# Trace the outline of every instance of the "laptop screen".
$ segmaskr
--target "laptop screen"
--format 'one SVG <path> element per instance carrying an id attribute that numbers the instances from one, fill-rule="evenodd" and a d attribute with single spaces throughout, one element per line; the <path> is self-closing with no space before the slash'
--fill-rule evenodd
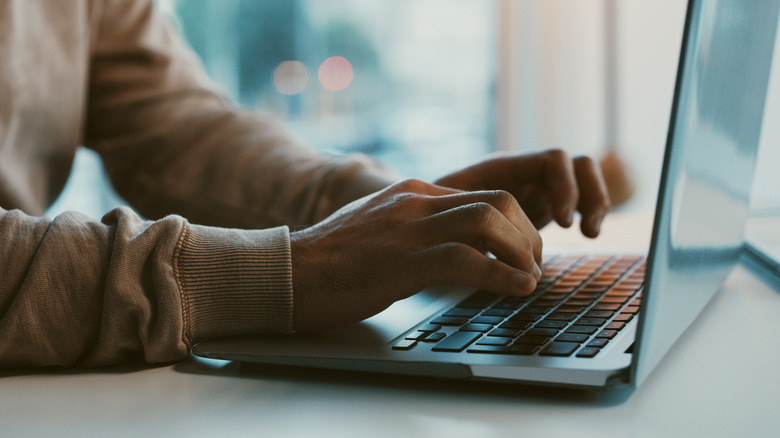
<path id="1" fill-rule="evenodd" d="M 688 327 L 719 288 L 739 258 L 747 212 L 772 58 L 780 1 L 706 1 L 692 0 L 689 4 L 668 136 L 645 289 L 632 369 L 633 383 L 638 386 Z"/>

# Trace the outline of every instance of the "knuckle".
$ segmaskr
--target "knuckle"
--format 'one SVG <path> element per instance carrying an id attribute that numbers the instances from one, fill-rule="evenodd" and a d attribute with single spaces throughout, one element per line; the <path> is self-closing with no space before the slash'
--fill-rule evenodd
<path id="1" fill-rule="evenodd" d="M 573 159 L 576 165 L 586 167 L 590 167 L 595 168 L 595 162 L 591 157 L 587 156 L 579 156 Z"/>
<path id="2" fill-rule="evenodd" d="M 393 195 L 393 203 L 397 205 L 402 206 L 406 208 L 412 207 L 421 202 L 419 195 L 413 193 L 407 192 L 401 192 Z"/>
<path id="3" fill-rule="evenodd" d="M 507 211 L 514 208 L 519 205 L 516 200 L 514 196 L 510 193 L 506 191 L 502 190 L 496 190 L 490 193 L 494 200 L 493 204 L 496 208 L 502 211 Z"/>
<path id="4" fill-rule="evenodd" d="M 400 191 L 409 192 L 419 193 L 428 184 L 423 181 L 418 179 L 412 178 L 408 178 L 410 179 L 405 179 L 397 183 L 396 186 Z"/>
<path id="5" fill-rule="evenodd" d="M 480 225 L 489 223 L 493 220 L 495 213 L 496 209 L 491 204 L 484 202 L 477 202 L 468 206 L 468 210 L 472 217 L 473 221 Z"/>
<path id="6" fill-rule="evenodd" d="M 555 148 L 547 151 L 546 153 L 548 157 L 551 161 L 558 162 L 564 162 L 570 159 L 568 153 L 564 150 L 560 148 Z"/>

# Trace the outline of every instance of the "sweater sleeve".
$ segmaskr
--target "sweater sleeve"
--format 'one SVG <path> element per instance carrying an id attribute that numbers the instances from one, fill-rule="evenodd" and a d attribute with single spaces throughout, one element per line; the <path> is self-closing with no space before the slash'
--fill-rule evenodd
<path id="1" fill-rule="evenodd" d="M 52 220 L 28 216 L 18 211 L 0 210 L 0 319 L 0 367 L 39 366 L 99 366 L 140 359 L 150 362 L 163 362 L 183 359 L 194 340 L 217 336 L 254 332 L 290 332 L 292 317 L 289 236 L 285 227 L 251 231 L 192 225 L 179 216 L 169 216 L 156 222 L 144 221 L 129 209 L 119 208 L 107 214 L 100 224 L 76 213 L 65 213 Z"/>
<path id="2" fill-rule="evenodd" d="M 174 213 L 200 224 L 247 228 L 270 227 L 284 225 L 296 228 L 315 223 L 348 202 L 385 187 L 398 179 L 385 168 L 364 156 L 328 157 L 303 146 L 272 120 L 232 108 L 210 83 L 197 59 L 179 36 L 155 10 L 152 0 L 104 0 L 96 11 L 94 40 L 91 59 L 86 145 L 101 153 L 117 191 L 146 217 L 155 218 Z"/>

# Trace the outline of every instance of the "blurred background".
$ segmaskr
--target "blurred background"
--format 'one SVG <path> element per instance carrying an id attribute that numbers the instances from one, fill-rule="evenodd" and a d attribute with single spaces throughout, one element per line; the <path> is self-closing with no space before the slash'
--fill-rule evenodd
<path id="1" fill-rule="evenodd" d="M 599 159 L 612 151 L 624 161 L 637 190 L 621 210 L 648 210 L 653 209 L 665 142 L 686 7 L 680 0 L 585 0 L 577 2 L 553 0 L 158 0 L 157 5 L 174 23 L 202 59 L 211 77 L 238 106 L 283 120 L 292 131 L 311 146 L 329 153 L 365 153 L 386 163 L 403 175 L 429 180 L 498 151 L 528 152 L 559 146 L 574 155 L 587 154 Z M 109 185 L 97 155 L 82 148 L 65 192 L 47 214 L 51 217 L 65 210 L 77 210 L 97 219 L 121 202 Z M 764 128 L 756 204 L 780 206 L 775 188 L 780 185 L 774 163 L 780 163 L 780 95 L 774 67 Z"/>

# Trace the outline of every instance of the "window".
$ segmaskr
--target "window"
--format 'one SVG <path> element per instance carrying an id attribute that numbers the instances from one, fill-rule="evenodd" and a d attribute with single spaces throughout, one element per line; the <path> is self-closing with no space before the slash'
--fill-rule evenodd
<path id="1" fill-rule="evenodd" d="M 494 79 L 496 75 L 497 1 L 475 0 L 158 0 L 157 5 L 172 19 L 201 58 L 210 75 L 240 107 L 275 116 L 308 144 L 327 153 L 362 152 L 378 159 L 405 176 L 431 179 L 457 167 L 473 162 L 494 149 Z M 50 218 L 66 210 L 75 210 L 96 218 L 123 202 L 111 189 L 97 155 L 83 148 L 78 151 L 72 174 L 63 194 L 47 213 Z"/>
<path id="2" fill-rule="evenodd" d="M 310 145 L 327 152 L 342 153 L 359 152 L 374 156 L 405 175 L 429 179 L 454 168 L 474 161 L 493 149 L 493 131 L 496 21 L 495 2 L 479 0 L 296 0 L 274 1 L 240 0 L 166 0 L 161 5 L 170 13 L 211 74 L 242 107 L 271 114 L 282 120 Z"/>

